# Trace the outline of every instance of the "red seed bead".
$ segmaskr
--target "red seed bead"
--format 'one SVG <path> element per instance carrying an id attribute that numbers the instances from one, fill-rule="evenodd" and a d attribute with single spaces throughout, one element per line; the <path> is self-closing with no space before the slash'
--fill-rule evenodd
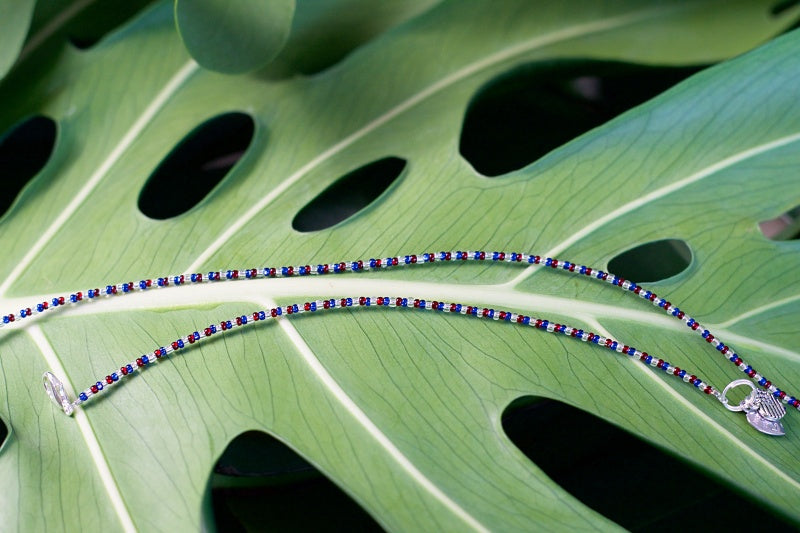
<path id="1" fill-rule="evenodd" d="M 96 385 L 92 385 L 90 388 L 90 389 L 93 394 L 97 394 L 98 393 L 98 389 Z"/>
<path id="2" fill-rule="evenodd" d="M 122 366 L 121 368 L 120 366 L 120 370 L 123 375 L 127 375 L 128 373 L 127 367 L 126 366 Z"/>
<path id="3" fill-rule="evenodd" d="M 329 300 L 325 300 L 323 303 L 323 307 L 324 309 L 328 309 L 330 308 L 330 304 Z M 398 297 L 398 301 L 400 300 Z"/>
<path id="4" fill-rule="evenodd" d="M 311 305 L 309 302 L 305 302 L 303 307 L 305 311 L 310 311 L 311 307 Z M 257 316 L 257 313 L 255 313 L 253 314 Z"/>
<path id="5" fill-rule="evenodd" d="M 144 365 L 144 363 L 142 359 L 141 358 L 137 358 L 136 361 L 137 366 L 139 367 L 143 367 Z"/>
<path id="6" fill-rule="evenodd" d="M 113 379 L 109 374 L 105 379 L 107 384 L 111 384 L 113 383 Z"/>

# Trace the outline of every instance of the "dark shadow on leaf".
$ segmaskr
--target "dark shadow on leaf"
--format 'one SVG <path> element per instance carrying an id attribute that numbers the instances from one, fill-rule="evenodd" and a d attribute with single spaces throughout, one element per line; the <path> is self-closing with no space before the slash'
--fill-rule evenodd
<path id="1" fill-rule="evenodd" d="M 141 212 L 150 218 L 162 220 L 174 217 L 187 212 L 207 196 L 210 192 L 228 173 L 244 154 L 250 145 L 255 131 L 254 121 L 249 115 L 238 112 L 231 112 L 211 118 L 190 132 L 167 156 L 148 179 L 139 196 L 138 205 Z"/>
<path id="2" fill-rule="evenodd" d="M 329 69 L 341 61 L 355 50 L 389 29 L 420 13 L 441 0 L 382 0 L 378 2 L 371 0 L 315 0 L 311 2 L 298 2 L 289 39 L 281 53 L 261 72 L 267 79 L 282 79 L 298 75 L 314 75 Z"/>
<path id="3" fill-rule="evenodd" d="M 54 148 L 57 134 L 57 125 L 52 119 L 42 116 L 33 116 L 17 124 L 0 138 L 0 187 L 4 191 L 0 195 L 0 218 L 6 213 L 14 202 L 21 191 L 30 180 L 37 175 L 49 160 Z"/>
<path id="4" fill-rule="evenodd" d="M 800 205 L 799 205 L 774 218 L 766 221 L 759 222 L 759 229 L 764 236 L 773 241 L 781 241 L 796 240 L 800 239 Z"/>
<path id="5" fill-rule="evenodd" d="M 692 261 L 692 251 L 683 240 L 673 239 L 663 239 L 642 244 L 621 253 L 612 258 L 608 264 L 608 270 L 616 275 L 639 283 L 654 282 L 660 281 L 676 275 L 685 270 Z"/>
<path id="6" fill-rule="evenodd" d="M 216 464 L 211 481 L 211 501 L 216 528 L 220 531 L 382 531 L 379 525 L 351 498 L 298 454 L 273 437 L 259 431 L 250 431 L 240 435 L 230 443 Z"/>
<path id="7" fill-rule="evenodd" d="M 396 157 L 386 157 L 363 166 L 341 177 L 300 210 L 293 219 L 292 226 L 296 231 L 305 232 L 318 231 L 335 225 L 351 217 L 371 204 L 389 188 L 401 174 L 406 166 L 406 160 Z"/>
<path id="8" fill-rule="evenodd" d="M 736 531 L 763 530 L 766 523 L 771 530 L 787 531 L 795 529 L 771 511 L 745 499 L 705 473 L 697 470 L 673 456 L 601 419 L 574 407 L 556 401 L 526 396 L 513 401 L 503 413 L 502 424 L 505 433 L 518 449 L 564 489 L 586 505 L 631 531 L 675 531 L 676 527 L 693 529 L 693 522 L 684 523 L 687 517 L 697 517 L 697 526 L 706 531 L 718 531 L 729 529 Z"/>
<path id="9" fill-rule="evenodd" d="M 792 8 L 800 4 L 800 0 L 779 0 L 774 4 L 770 10 L 770 13 L 774 16 L 778 17 Z"/>
<path id="10" fill-rule="evenodd" d="M 523 65 L 497 77 L 483 86 L 470 102 L 463 122 L 460 140 L 460 153 L 478 172 L 487 177 L 496 177 L 526 166 L 554 149 L 659 94 L 698 71 L 702 67 L 654 67 L 624 63 L 582 60 L 570 60 Z"/>
<path id="11" fill-rule="evenodd" d="M 93 46 L 107 35 L 125 23 L 149 5 L 154 3 L 154 0 L 104 0 L 89 3 L 82 11 L 69 22 L 66 29 L 71 44 L 79 49 L 87 49 Z"/>

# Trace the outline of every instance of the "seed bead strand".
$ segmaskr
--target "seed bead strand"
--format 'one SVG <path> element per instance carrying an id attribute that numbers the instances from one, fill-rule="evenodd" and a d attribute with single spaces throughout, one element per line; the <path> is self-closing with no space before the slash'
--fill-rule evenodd
<path id="1" fill-rule="evenodd" d="M 566 325 L 507 311 L 469 305 L 403 297 L 377 296 L 363 296 L 355 298 L 347 298 L 318 300 L 301 304 L 292 304 L 254 312 L 249 315 L 243 315 L 209 326 L 201 331 L 195 331 L 172 342 L 121 366 L 81 392 L 72 403 L 74 407 L 86 402 L 130 376 L 173 353 L 178 352 L 215 335 L 262 321 L 299 314 L 355 307 L 386 307 L 424 311 L 428 310 L 451 313 L 526 326 L 596 344 L 609 350 L 623 354 L 678 378 L 706 394 L 721 397 L 718 390 L 698 377 L 657 357 L 612 339 Z"/>
<path id="2" fill-rule="evenodd" d="M 458 251 L 442 251 L 437 253 L 430 252 L 385 258 L 321 264 L 313 268 L 309 265 L 237 269 L 176 275 L 141 280 L 137 283 L 129 282 L 106 285 L 103 290 L 96 288 L 70 294 L 68 297 L 60 296 L 21 310 L 18 315 L 10 314 L 2 316 L 0 327 L 60 307 L 94 300 L 99 297 L 107 297 L 158 288 L 211 282 L 266 278 L 297 277 L 367 271 L 438 262 L 485 261 L 539 265 L 608 283 L 643 299 L 664 310 L 666 314 L 681 321 L 753 381 L 763 387 L 783 403 L 800 410 L 800 401 L 779 388 L 749 365 L 731 348 L 693 318 L 667 300 L 637 284 L 608 272 L 566 261 L 515 252 Z"/>

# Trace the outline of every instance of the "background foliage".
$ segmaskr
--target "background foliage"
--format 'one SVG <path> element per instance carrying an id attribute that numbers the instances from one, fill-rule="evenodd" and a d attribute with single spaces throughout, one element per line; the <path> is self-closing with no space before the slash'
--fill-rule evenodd
<path id="1" fill-rule="evenodd" d="M 222 24 L 208 23 L 219 3 L 202 2 L 207 14 L 182 17 L 182 3 L 154 2 L 98 41 L 112 17 L 82 1 L 69 4 L 0 2 L 0 71 L 9 70 L 0 88 L 0 148 L 29 116 L 49 117 L 57 127 L 51 155 L 29 181 L 15 171 L 13 152 L 1 178 L 14 197 L 0 220 L 0 309 L 7 313 L 46 297 L 104 283 L 186 271 L 317 262 L 443 249 L 515 249 L 560 257 L 598 267 L 645 243 L 671 239 L 692 258 L 653 285 L 737 347 L 763 373 L 787 388 L 800 381 L 797 324 L 800 252 L 797 240 L 770 241 L 757 227 L 800 204 L 800 113 L 797 109 L 800 33 L 777 36 L 798 20 L 798 6 L 753 1 L 500 3 L 474 1 L 364 2 L 299 2 L 268 4 L 282 14 L 261 20 L 232 4 Z M 623 428 L 740 491 L 755 506 L 797 524 L 800 499 L 797 416 L 788 414 L 786 438 L 766 438 L 691 388 L 591 346 L 506 325 L 395 311 L 356 311 L 270 323 L 213 340 L 138 376 L 69 420 L 54 409 L 40 389 L 41 372 L 54 369 L 74 388 L 85 387 L 126 359 L 221 319 L 280 303 L 365 293 L 403 294 L 513 309 L 612 335 L 696 371 L 719 387 L 736 377 L 733 367 L 643 303 L 586 280 L 507 265 L 436 265 L 422 268 L 351 276 L 246 282 L 154 291 L 73 309 L 0 333 L 0 418 L 9 429 L 0 456 L 0 508 L 5 529 L 80 529 L 104 524 L 130 529 L 197 529 L 210 523 L 212 471 L 233 438 L 251 431 L 268 432 L 337 484 L 384 528 L 402 530 L 614 529 L 617 525 L 567 492 L 509 441 L 501 419 L 510 404 L 533 397 L 561 401 Z M 516 97 L 544 79 L 551 122 L 523 122 L 501 144 L 522 161 L 490 178 L 480 172 L 464 142 L 469 114 L 488 101 Z M 626 73 L 722 62 L 568 143 L 543 144 L 560 105 L 574 113 L 579 103 L 604 121 L 625 107 L 597 114 Z M 313 231 L 297 231 L 297 215 L 322 194 L 333 194 L 340 179 L 368 166 L 352 183 L 384 180 L 360 205 L 346 207 L 339 224 Z M 188 159 L 186 165 L 222 167 L 218 184 L 159 170 L 192 139 L 244 138 L 233 161 Z M 297 459 L 278 445 L 268 451 L 267 466 L 290 472 Z M 475 151 L 489 146 L 503 128 L 481 118 Z M 577 426 L 564 436 L 563 455 L 587 434 Z M 404 162 L 394 179 L 379 176 L 390 156 Z M 272 43 L 251 44 L 263 35 L 258 23 L 274 24 Z M 148 183 L 156 185 L 162 198 L 142 208 Z M 529 429 L 533 441 L 561 423 Z M 181 215 L 168 210 L 193 197 Z M 15 29 L 31 24 L 27 41 Z M 144 216 L 148 207 L 165 216 Z"/>

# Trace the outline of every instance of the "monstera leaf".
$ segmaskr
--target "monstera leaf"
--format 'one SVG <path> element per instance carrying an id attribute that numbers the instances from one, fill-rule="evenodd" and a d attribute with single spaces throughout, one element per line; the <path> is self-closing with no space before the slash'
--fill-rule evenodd
<path id="1" fill-rule="evenodd" d="M 798 205 L 800 150 L 800 33 L 790 33 L 745 54 L 790 24 L 797 12 L 771 15 L 771 2 L 578 2 L 541 4 L 521 2 L 442 2 L 377 36 L 325 71 L 307 77 L 263 71 L 240 77 L 203 71 L 187 54 L 173 26 L 172 5 L 161 2 L 93 48 L 79 52 L 66 47 L 52 65 L 21 64 L 1 86 L 0 132 L 33 114 L 51 117 L 57 124 L 55 147 L 45 167 L 24 187 L 0 222 L 0 308 L 5 314 L 49 297 L 105 283 L 190 271 L 323 262 L 445 249 L 508 249 L 559 257 L 602 268 L 624 251 L 661 239 L 680 239 L 692 252 L 688 268 L 653 285 L 733 345 L 766 376 L 788 389 L 800 383 L 795 318 L 800 307 L 800 250 L 796 241 L 772 242 L 759 233 L 758 224 Z M 0 417 L 11 430 L 0 452 L 0 513 L 4 529 L 198 529 L 207 523 L 207 486 L 214 463 L 232 439 L 249 429 L 267 432 L 298 452 L 352 496 L 385 528 L 400 530 L 487 530 L 614 528 L 614 523 L 578 502 L 525 457 L 503 433 L 500 416 L 512 400 L 531 395 L 569 403 L 639 435 L 748 494 L 750 499 L 800 521 L 800 465 L 796 457 L 800 426 L 796 413 L 787 414 L 783 439 L 758 434 L 719 403 L 659 371 L 585 343 L 500 323 L 390 309 L 345 311 L 264 323 L 209 340 L 129 380 L 67 418 L 46 399 L 39 380 L 46 369 L 58 373 L 74 392 L 125 361 L 214 322 L 281 303 L 364 294 L 408 295 L 512 309 L 613 336 L 694 370 L 719 387 L 742 375 L 685 328 L 645 303 L 604 285 L 553 271 L 506 264 L 435 264 L 396 271 L 199 285 L 138 293 L 56 311 L 0 331 Z M 486 85 L 521 66 L 581 59 L 660 65 L 691 65 L 718 61 L 741 53 L 517 170 L 490 179 L 478 173 L 458 150 L 465 110 Z M 249 117 L 254 133 L 238 163 L 208 194 L 193 183 L 169 185 L 171 157 L 191 132 L 230 117 Z M 300 232 L 292 221 L 345 174 L 381 161 L 400 161 L 401 175 L 368 207 L 330 228 Z"/>

